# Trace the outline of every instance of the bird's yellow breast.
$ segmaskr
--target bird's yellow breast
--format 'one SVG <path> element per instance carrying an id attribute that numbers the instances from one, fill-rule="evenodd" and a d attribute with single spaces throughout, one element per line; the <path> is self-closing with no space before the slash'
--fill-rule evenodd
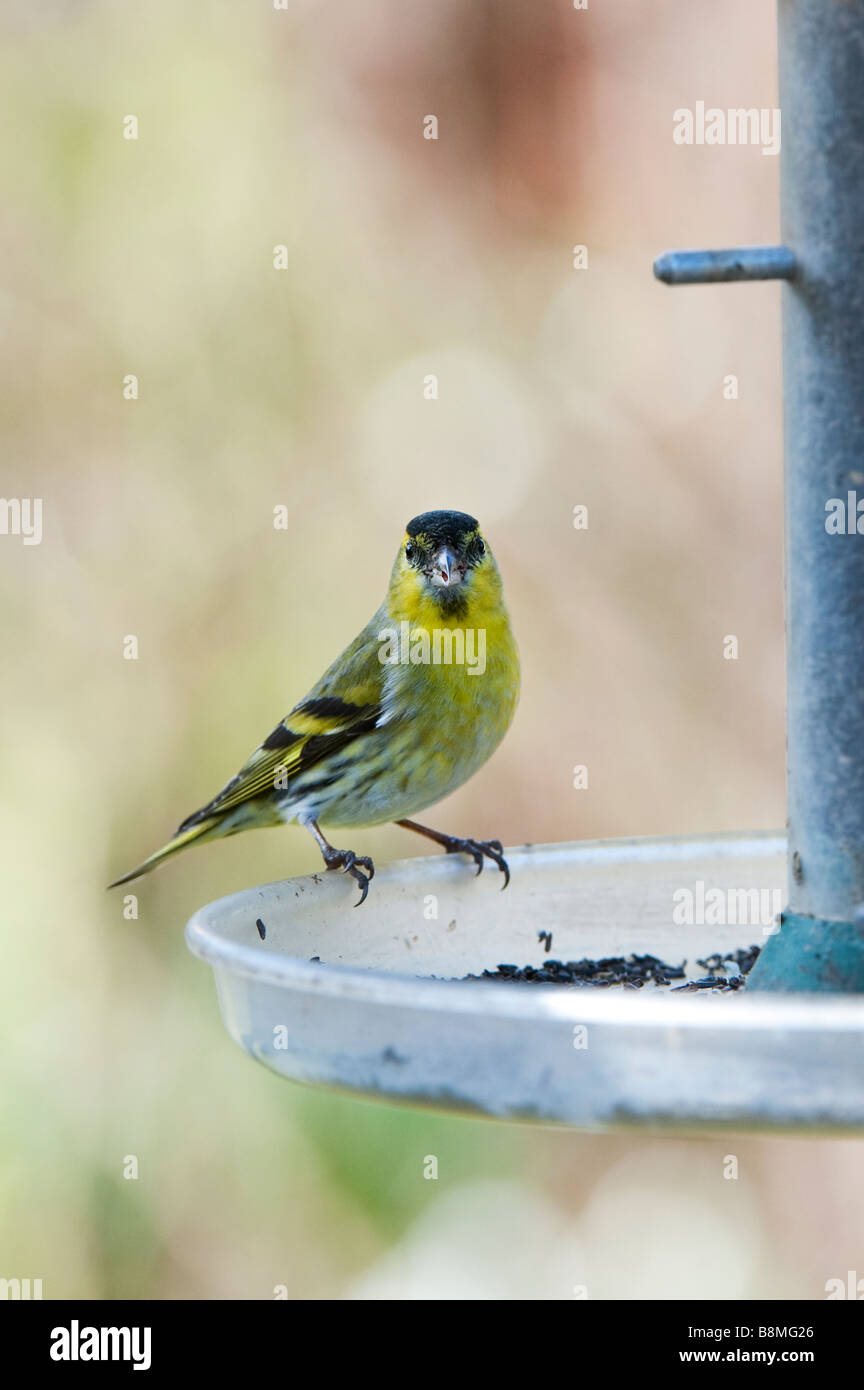
<path id="1" fill-rule="evenodd" d="M 518 653 L 501 592 L 500 579 L 492 561 L 488 570 L 474 571 L 465 589 L 464 604 L 448 614 L 435 596 L 421 590 L 410 578 L 393 583 L 387 607 L 395 639 L 391 656 L 396 658 L 385 669 L 385 705 L 393 714 L 393 760 L 394 780 L 399 780 L 397 769 L 411 767 L 403 788 L 413 805 L 404 815 L 437 801 L 467 780 L 490 757 L 508 729 L 518 701 L 520 678 Z"/>
<path id="2" fill-rule="evenodd" d="M 409 571 L 395 574 L 388 597 L 387 610 L 398 639 L 393 645 L 398 654 L 395 682 L 400 692 L 400 706 L 411 705 L 414 717 L 425 718 L 432 727 L 443 722 L 445 714 L 459 725 L 483 717 L 494 748 L 512 719 L 519 692 L 519 661 L 496 565 L 489 554 L 486 563 L 472 571 L 468 582 L 443 599 Z M 449 598 L 455 607 L 444 606 Z"/>
<path id="3" fill-rule="evenodd" d="M 382 716 L 374 732 L 356 740 L 344 754 L 352 773 L 319 793 L 321 823 L 328 825 L 370 825 L 412 816 L 443 798 L 467 781 L 490 758 L 510 725 L 519 696 L 519 660 L 494 559 L 488 554 L 483 564 L 472 568 L 467 581 L 444 599 L 413 570 L 396 566 L 384 606 L 373 621 L 376 650 L 375 662 L 380 664 Z"/>

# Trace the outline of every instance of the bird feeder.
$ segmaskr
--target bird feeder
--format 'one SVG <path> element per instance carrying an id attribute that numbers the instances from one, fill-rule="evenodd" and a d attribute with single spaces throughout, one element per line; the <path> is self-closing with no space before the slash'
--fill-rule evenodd
<path id="1" fill-rule="evenodd" d="M 509 851 L 513 882 L 503 895 L 490 873 L 474 879 L 460 859 L 409 860 L 380 870 L 360 924 L 344 876 L 314 875 L 250 890 L 203 908 L 186 927 L 190 949 L 213 966 L 227 1031 L 253 1056 L 286 1077 L 354 1093 L 498 1118 L 591 1127 L 646 1126 L 706 1131 L 717 1127 L 846 1133 L 864 1130 L 864 554 L 864 36 L 864 0 L 779 0 L 782 246 L 668 252 L 655 262 L 656 277 L 670 285 L 780 279 L 783 299 L 786 562 L 788 833 L 553 845 Z M 638 990 L 579 988 L 483 976 L 507 963 L 543 974 L 545 960 L 620 957 L 687 963 L 684 980 Z M 743 990 L 686 991 L 709 957 L 734 958 L 756 944 L 762 949 Z M 710 913 L 707 903 L 762 903 L 767 892 L 780 914 Z"/>

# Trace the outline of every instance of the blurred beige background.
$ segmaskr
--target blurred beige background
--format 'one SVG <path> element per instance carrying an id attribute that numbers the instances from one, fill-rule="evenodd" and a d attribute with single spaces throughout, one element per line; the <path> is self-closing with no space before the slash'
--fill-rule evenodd
<path id="1" fill-rule="evenodd" d="M 626 0 L 581 11 L 522 0 L 369 0 L 362 6 L 150 2 L 147 6 L 9 0 L 0 17 L 3 116 L 0 321 L 4 496 L 44 499 L 42 545 L 2 535 L 4 954 L 0 1276 L 43 1278 L 45 1297 L 269 1298 L 283 1284 L 291 1297 L 568 1297 L 582 1283 L 593 1297 L 823 1297 L 825 1281 L 860 1265 L 864 1218 L 855 1194 L 863 1146 L 849 1141 L 600 1137 L 486 1125 L 299 1091 L 252 1064 L 223 1033 L 210 973 L 184 950 L 182 925 L 196 907 L 231 890 L 318 867 L 316 846 L 299 830 L 266 831 L 195 850 L 138 885 L 140 919 L 129 922 L 103 884 L 155 847 L 227 778 L 377 607 L 405 520 L 427 507 L 456 507 L 478 515 L 501 566 L 524 662 L 524 694 L 515 726 L 493 763 L 429 818 L 443 828 L 512 842 L 778 826 L 784 819 L 779 295 L 775 285 L 666 289 L 651 278 L 651 258 L 666 247 L 776 240 L 778 162 L 752 148 L 680 148 L 670 137 L 676 107 L 776 104 L 772 8 Z M 423 848 L 397 828 L 351 838 L 380 864 Z M 589 765 L 590 790 L 572 790 L 573 764 Z M 589 506 L 589 531 L 572 529 L 573 505 Z M 739 1155 L 740 1180 L 722 1180 L 726 1153 Z M 438 1155 L 439 1182 L 423 1181 L 424 1155 Z M 739 637 L 739 661 L 722 660 L 725 635 Z M 290 530 L 273 530 L 276 505 L 291 508 Z M 575 244 L 588 246 L 588 270 L 571 268 Z M 422 139 L 425 115 L 438 116 L 439 140 Z M 439 400 L 423 399 L 426 374 L 439 376 Z M 123 1180 L 124 1156 L 138 1157 L 139 1180 Z M 139 660 L 122 659 L 126 635 L 138 636 Z M 739 400 L 723 399 L 726 374 L 738 376 Z M 139 377 L 139 399 L 123 399 L 126 375 Z M 123 139 L 125 116 L 138 117 L 138 141 Z M 287 246 L 289 269 L 273 269 L 275 245 Z"/>

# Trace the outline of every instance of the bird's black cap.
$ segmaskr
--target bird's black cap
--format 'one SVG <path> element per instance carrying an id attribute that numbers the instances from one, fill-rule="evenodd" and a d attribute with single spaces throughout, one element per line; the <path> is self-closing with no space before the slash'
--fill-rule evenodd
<path id="1" fill-rule="evenodd" d="M 443 545 L 449 543 L 459 543 L 468 535 L 478 530 L 478 522 L 474 517 L 458 511 L 442 510 L 423 513 L 409 521 L 406 530 L 409 537 L 414 538 L 422 536 L 432 545 Z"/>

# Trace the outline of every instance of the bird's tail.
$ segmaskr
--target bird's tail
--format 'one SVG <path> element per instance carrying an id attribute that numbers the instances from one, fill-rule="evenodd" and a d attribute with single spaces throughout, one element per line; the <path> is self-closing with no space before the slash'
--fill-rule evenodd
<path id="1" fill-rule="evenodd" d="M 205 818 L 186 828 L 182 827 L 170 841 L 152 854 L 136 867 L 108 885 L 109 889 L 121 885 L 148 873 L 160 863 L 184 849 L 191 844 L 209 838 L 214 838 L 212 831 L 221 828 L 223 818 L 217 815 Z"/>

